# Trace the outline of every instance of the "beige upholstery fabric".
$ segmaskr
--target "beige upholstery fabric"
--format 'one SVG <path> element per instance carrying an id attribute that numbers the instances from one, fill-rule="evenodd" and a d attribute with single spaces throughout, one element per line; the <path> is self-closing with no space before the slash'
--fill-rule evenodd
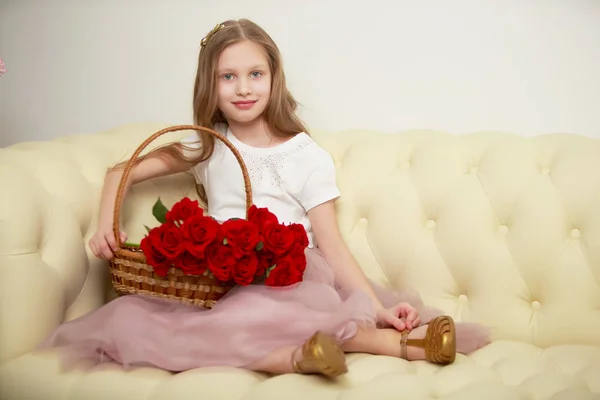
<path id="1" fill-rule="evenodd" d="M 390 134 L 368 131 L 318 132 L 312 134 L 335 158 L 342 197 L 338 204 L 339 222 L 346 240 L 370 279 L 394 286 L 413 285 L 428 302 L 460 320 L 481 322 L 495 327 L 494 343 L 468 357 L 460 355 L 454 365 L 442 368 L 427 363 L 361 354 L 349 355 L 349 373 L 332 384 L 314 376 L 288 375 L 275 378 L 232 368 L 208 368 L 174 375 L 164 371 L 146 368 L 125 372 L 114 364 L 83 371 L 62 371 L 54 354 L 32 356 L 30 352 L 58 323 L 78 317 L 111 299 L 105 263 L 94 258 L 85 245 L 95 228 L 100 191 L 106 167 L 126 159 L 145 138 L 166 125 L 135 124 L 100 133 L 62 137 L 54 141 L 18 144 L 0 151 L 0 398 L 8 400 L 101 399 L 313 399 L 484 399 L 599 399 L 600 393 L 600 140 L 570 135 L 551 135 L 526 138 L 506 133 L 484 132 L 461 136 L 427 130 Z M 136 185 L 123 210 L 122 225 L 134 240 L 143 236 L 143 224 L 154 222 L 149 209 L 159 193 L 170 204 L 185 195 L 196 196 L 191 175 L 183 174 Z M 158 140 L 155 144 L 177 139 L 190 132 L 175 132 Z"/>

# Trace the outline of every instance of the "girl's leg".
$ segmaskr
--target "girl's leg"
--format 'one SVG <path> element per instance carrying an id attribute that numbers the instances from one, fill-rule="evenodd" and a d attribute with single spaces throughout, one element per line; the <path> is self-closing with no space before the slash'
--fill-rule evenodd
<path id="1" fill-rule="evenodd" d="M 401 333 L 395 329 L 367 329 L 359 328 L 355 336 L 342 344 L 342 348 L 345 352 L 350 353 L 356 352 L 397 357 L 401 357 Z M 408 360 L 425 360 L 425 350 L 419 347 L 407 346 L 407 356 Z M 408 335 L 408 339 L 424 339 L 427 328 L 425 324 L 412 330 Z"/>
<path id="2" fill-rule="evenodd" d="M 293 360 L 297 353 L 297 348 L 292 346 L 291 346 L 278 349 L 262 359 L 248 366 L 247 368 L 254 371 L 275 374 L 293 373 Z"/>
<path id="3" fill-rule="evenodd" d="M 345 353 L 339 345 L 334 337 L 317 331 L 313 336 L 308 339 L 302 346 L 298 347 L 291 346 L 278 349 L 259 361 L 252 364 L 247 368 L 257 371 L 267 372 L 276 374 L 280 374 L 293 372 L 306 374 L 319 373 L 330 377 L 334 377 L 347 372 Z"/>
<path id="4" fill-rule="evenodd" d="M 359 352 L 398 357 L 409 360 L 425 360 L 437 364 L 446 365 L 455 362 L 457 350 L 456 333 L 454 321 L 448 316 L 440 316 L 433 319 L 424 325 L 410 331 L 399 332 L 394 329 L 362 329 L 351 339 L 342 345 L 345 352 Z M 470 345 L 476 345 L 478 340 L 475 336 Z"/>
<path id="5" fill-rule="evenodd" d="M 401 333 L 394 329 L 364 329 L 360 328 L 357 332 L 356 335 L 341 345 L 342 350 L 348 353 L 357 352 L 391 356 L 397 357 L 401 357 Z M 293 366 L 294 360 L 299 361 L 303 361 L 302 349 L 294 346 L 290 346 L 276 350 L 264 358 L 248 366 L 248 369 L 260 372 L 265 372 L 275 374 L 282 374 L 295 372 Z M 425 359 L 425 353 L 424 349 L 417 347 L 407 346 L 407 356 L 409 360 L 421 360 Z M 408 339 L 420 339 L 424 337 L 428 326 L 421 326 L 409 332 Z M 318 368 L 303 368 L 302 372 L 307 373 L 320 372 Z"/>

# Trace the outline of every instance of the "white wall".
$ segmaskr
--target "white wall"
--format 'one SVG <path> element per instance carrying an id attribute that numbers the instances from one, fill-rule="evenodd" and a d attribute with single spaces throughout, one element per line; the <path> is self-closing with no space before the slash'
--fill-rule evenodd
<path id="1" fill-rule="evenodd" d="M 158 121 L 175 124 L 191 122 L 191 97 L 199 40 L 222 19 L 247 17 L 256 21 L 269 31 L 283 51 L 290 87 L 304 106 L 300 114 L 312 128 L 335 129 L 367 127 L 387 131 L 415 128 L 433 128 L 459 133 L 481 130 L 503 130 L 529 135 L 551 132 L 569 132 L 600 137 L 600 0 L 456 0 L 452 1 L 364 0 L 354 5 L 348 0 L 251 0 L 171 0 L 70 0 L 0 0 L 0 55 L 9 71 L 0 78 L 0 147 L 19 141 L 50 138 L 65 134 L 87 133 L 134 121 Z"/>

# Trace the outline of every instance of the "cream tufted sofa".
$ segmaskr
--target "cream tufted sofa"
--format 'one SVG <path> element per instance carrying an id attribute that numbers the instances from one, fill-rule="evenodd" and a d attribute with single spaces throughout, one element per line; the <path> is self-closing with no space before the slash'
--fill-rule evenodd
<path id="1" fill-rule="evenodd" d="M 552 135 L 526 138 L 504 133 L 484 132 L 461 136 L 429 131 L 414 131 L 391 135 L 370 131 L 320 132 L 312 134 L 336 159 L 342 196 L 338 206 L 341 228 L 350 247 L 370 278 L 397 287 L 408 284 L 418 289 L 428 304 L 441 308 L 458 320 L 482 322 L 494 328 L 494 343 L 470 356 L 459 356 L 455 364 L 442 368 L 427 363 L 358 354 L 349 356 L 349 373 L 333 383 L 314 376 L 287 375 L 275 377 L 229 368 L 207 368 L 175 374 L 148 367 L 126 372 L 114 364 L 63 372 L 54 354 L 31 355 L 31 351 L 58 323 L 78 317 L 112 299 L 105 263 L 94 258 L 85 245 L 96 225 L 97 206 L 106 167 L 125 159 L 145 138 L 166 125 L 136 124 L 94 134 L 62 137 L 52 141 L 20 144 L 0 150 L 0 400 L 261 399 L 355 400 L 360 399 L 484 399 L 579 400 L 600 398 L 600 140 L 570 135 Z M 133 239 L 143 236 L 143 224 L 154 222 L 149 209 L 159 193 L 170 204 L 185 195 L 195 196 L 192 177 L 182 174 L 136 185 L 124 208 L 122 225 Z M 189 132 L 176 132 L 157 140 L 155 144 L 177 139 Z"/>

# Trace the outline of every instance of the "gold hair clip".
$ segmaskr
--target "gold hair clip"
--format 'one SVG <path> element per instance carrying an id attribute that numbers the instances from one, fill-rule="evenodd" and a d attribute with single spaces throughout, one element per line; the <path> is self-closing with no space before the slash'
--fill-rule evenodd
<path id="1" fill-rule="evenodd" d="M 221 23 L 218 23 L 201 41 L 201 47 L 204 48 L 212 36 L 220 30 L 225 27 L 225 24 Z"/>

